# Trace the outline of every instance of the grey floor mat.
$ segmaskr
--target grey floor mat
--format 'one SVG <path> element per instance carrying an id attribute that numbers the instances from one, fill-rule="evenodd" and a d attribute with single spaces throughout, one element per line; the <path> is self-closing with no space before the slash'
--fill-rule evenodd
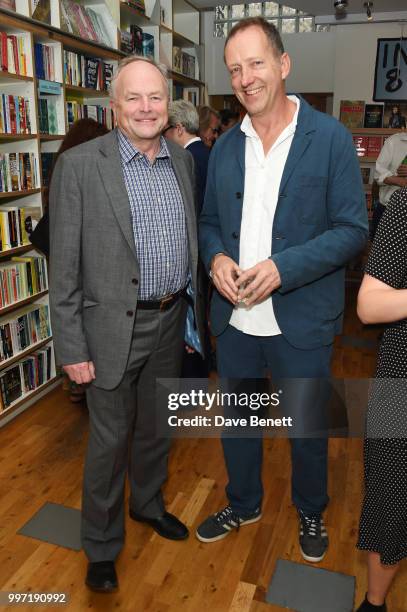
<path id="1" fill-rule="evenodd" d="M 266 602 L 300 612 L 352 612 L 354 600 L 355 577 L 301 564 L 279 559 L 266 596 Z"/>
<path id="2" fill-rule="evenodd" d="M 35 514 L 18 532 L 18 534 L 27 536 L 60 546 L 79 551 L 81 548 L 80 529 L 81 521 L 81 514 L 80 510 L 66 507 L 58 504 L 47 502 Z"/>

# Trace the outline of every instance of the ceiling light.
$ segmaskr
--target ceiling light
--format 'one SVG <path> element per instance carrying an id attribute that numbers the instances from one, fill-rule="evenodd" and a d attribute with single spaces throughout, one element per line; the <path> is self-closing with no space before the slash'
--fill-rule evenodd
<path id="1" fill-rule="evenodd" d="M 345 11 L 348 5 L 348 0 L 334 0 L 334 7 L 336 11 Z"/>

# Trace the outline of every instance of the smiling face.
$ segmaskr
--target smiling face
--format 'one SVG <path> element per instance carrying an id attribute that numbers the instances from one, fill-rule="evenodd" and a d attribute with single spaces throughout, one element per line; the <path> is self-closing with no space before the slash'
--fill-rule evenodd
<path id="1" fill-rule="evenodd" d="M 168 92 L 167 85 L 163 76 L 155 66 L 145 61 L 136 61 L 124 67 L 118 76 L 115 84 L 114 97 L 111 103 L 117 125 L 136 147 L 150 146 L 153 140 L 158 141 L 161 133 L 168 121 Z"/>
<path id="2" fill-rule="evenodd" d="M 279 55 L 272 46 L 268 38 L 261 28 L 257 26 L 251 26 L 243 30 L 238 31 L 228 42 L 225 51 L 225 62 L 231 76 L 231 84 L 234 92 L 241 103 L 246 109 L 250 117 L 267 117 L 275 107 L 276 101 L 285 97 L 285 88 L 284 81 L 290 72 L 290 60 L 286 53 Z"/>

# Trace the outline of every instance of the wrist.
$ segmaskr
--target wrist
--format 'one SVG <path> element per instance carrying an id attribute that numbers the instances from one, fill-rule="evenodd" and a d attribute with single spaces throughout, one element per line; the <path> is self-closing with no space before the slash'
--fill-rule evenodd
<path id="1" fill-rule="evenodd" d="M 210 262 L 210 268 L 209 275 L 211 279 L 213 275 L 213 267 L 215 262 L 218 257 L 223 256 L 226 254 L 222 252 L 217 252 L 212 258 Z"/>

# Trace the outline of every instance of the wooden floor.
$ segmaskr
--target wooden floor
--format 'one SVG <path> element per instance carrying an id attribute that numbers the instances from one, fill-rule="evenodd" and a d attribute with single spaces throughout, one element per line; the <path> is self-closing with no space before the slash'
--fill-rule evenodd
<path id="1" fill-rule="evenodd" d="M 120 592 L 108 596 L 90 593 L 84 585 L 86 562 L 85 555 L 15 534 L 18 530 L 47 500 L 80 509 L 82 467 L 87 435 L 87 409 L 71 404 L 60 387 L 0 431 L 0 591 L 67 592 L 70 598 L 68 609 L 77 612 L 88 610 L 126 610 L 136 612 L 227 612 L 271 612 L 283 609 L 264 604 L 264 596 L 278 558 L 302 562 L 297 543 L 297 514 L 290 500 L 290 478 L 289 445 L 286 440 L 269 440 L 265 442 L 264 478 L 265 496 L 262 522 L 245 527 L 222 542 L 204 545 L 195 539 L 193 531 L 203 518 L 223 505 L 226 477 L 219 440 L 180 440 L 175 443 L 171 458 L 169 481 L 165 491 L 167 506 L 184 520 L 191 529 L 191 536 L 186 542 L 176 543 L 159 538 L 147 527 L 127 520 L 126 544 L 117 564 L 120 583 Z M 319 567 L 357 576 L 357 603 L 363 597 L 366 587 L 365 554 L 355 549 L 362 490 L 362 459 L 361 440 L 330 440 L 330 504 L 325 516 L 331 543 L 328 553 Z M 339 338 L 336 343 L 333 370 L 335 377 L 369 377 L 374 372 L 375 352 L 374 347 L 360 348 L 344 345 Z M 407 612 L 407 567 L 405 563 L 388 600 L 390 612 Z M 378 334 L 376 328 L 362 329 L 351 307 L 346 318 L 345 335 L 376 341 Z M 18 609 L 32 609 L 21 605 Z"/>

